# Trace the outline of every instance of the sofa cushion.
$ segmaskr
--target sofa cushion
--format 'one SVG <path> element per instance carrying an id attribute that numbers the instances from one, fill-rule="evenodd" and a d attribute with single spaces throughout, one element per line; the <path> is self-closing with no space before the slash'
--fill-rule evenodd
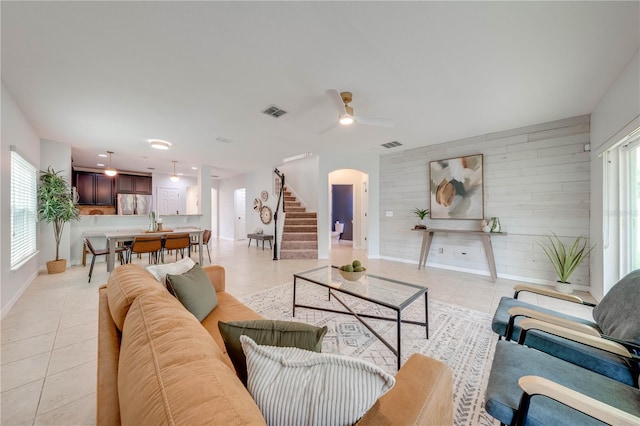
<path id="1" fill-rule="evenodd" d="M 218 305 L 218 300 L 214 289 L 207 275 L 198 264 L 188 271 L 180 275 L 166 274 L 167 289 L 183 304 L 185 308 L 195 316 L 200 321 L 207 317 L 212 310 Z"/>
<path id="2" fill-rule="evenodd" d="M 122 331 L 125 318 L 130 307 L 133 302 L 139 295 L 147 292 L 166 293 L 166 289 L 157 282 L 151 274 L 138 265 L 134 264 L 129 264 L 120 266 L 113 270 L 109 277 L 107 285 L 108 303 L 112 318 L 119 330 Z"/>
<path id="3" fill-rule="evenodd" d="M 264 424 L 264 420 L 250 395 L 232 370 L 224 363 L 222 352 L 199 322 L 169 293 L 142 294 L 134 301 L 125 320 L 118 369 L 118 391 L 122 424 L 142 425 L 179 424 L 193 425 L 198 424 L 216 424 L 233 425 Z"/>
<path id="4" fill-rule="evenodd" d="M 597 305 L 593 310 L 593 316 L 604 335 L 640 344 L 640 295 L 640 269 L 639 269 L 628 274 L 615 284 Z"/>
<path id="5" fill-rule="evenodd" d="M 378 367 L 362 360 L 337 355 L 317 353 L 296 348 L 286 347 L 259 346 L 248 336 L 241 336 L 240 339 L 247 358 L 248 378 L 248 389 L 269 425 L 283 425 L 306 424 L 310 425 L 339 424 L 353 424 L 373 405 L 379 397 L 393 387 L 395 379 Z"/>
<path id="6" fill-rule="evenodd" d="M 178 275 L 182 274 L 190 270 L 195 266 L 195 262 L 190 258 L 188 257 L 176 262 L 164 264 L 153 265 L 149 265 L 144 268 L 151 273 L 156 279 L 166 287 L 166 274 Z"/>
<path id="7" fill-rule="evenodd" d="M 239 339 L 242 334 L 249 337 L 259 345 L 282 347 L 295 347 L 321 353 L 323 338 L 327 331 L 327 327 L 318 327 L 298 322 L 267 320 L 251 320 L 245 321 L 219 322 L 218 326 L 228 354 L 241 381 L 246 385 L 247 381 L 247 375 L 246 358 Z"/>

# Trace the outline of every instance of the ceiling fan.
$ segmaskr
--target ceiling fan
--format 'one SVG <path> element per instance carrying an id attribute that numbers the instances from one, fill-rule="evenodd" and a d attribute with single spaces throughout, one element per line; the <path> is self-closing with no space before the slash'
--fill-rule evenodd
<path id="1" fill-rule="evenodd" d="M 340 125 L 344 126 L 348 126 L 355 122 L 359 124 L 386 127 L 393 127 L 394 123 L 394 119 L 388 118 L 355 116 L 353 108 L 348 104 L 352 102 L 353 96 L 351 92 L 339 92 L 334 89 L 326 90 L 326 93 L 332 101 L 338 110 L 339 116 L 337 121 L 333 123 L 328 127 L 320 131 L 319 134 L 322 134 Z"/>

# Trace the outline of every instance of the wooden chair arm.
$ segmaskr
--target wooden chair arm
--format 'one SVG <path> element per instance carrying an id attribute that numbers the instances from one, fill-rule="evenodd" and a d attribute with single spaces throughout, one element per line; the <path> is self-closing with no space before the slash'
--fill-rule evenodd
<path id="1" fill-rule="evenodd" d="M 564 293 L 556 291 L 551 289 L 538 287 L 522 284 L 514 286 L 515 293 L 514 294 L 514 299 L 518 298 L 519 293 L 524 292 L 528 292 L 563 300 L 588 306 L 595 307 L 596 305 L 590 302 L 586 302 L 578 296 Z"/>
<path id="2" fill-rule="evenodd" d="M 559 325 L 546 322 L 536 319 L 528 318 L 520 321 L 521 332 L 518 344 L 524 344 L 527 332 L 534 329 L 538 330 L 580 343 L 600 349 L 628 358 L 634 358 L 634 356 L 623 346 L 613 341 L 579 332 Z"/>
<path id="3" fill-rule="evenodd" d="M 543 395 L 586 414 L 608 424 L 624 426 L 640 425 L 640 418 L 631 414 L 609 405 L 576 391 L 544 378 L 537 376 L 524 376 L 519 379 L 519 385 L 527 395 Z"/>
<path id="4" fill-rule="evenodd" d="M 530 308 L 522 307 L 513 307 L 508 310 L 509 315 L 512 317 L 523 316 L 529 318 L 537 319 L 545 322 L 554 324 L 580 332 L 598 337 L 602 334 L 595 328 L 586 324 L 576 322 L 571 320 L 535 310 Z"/>

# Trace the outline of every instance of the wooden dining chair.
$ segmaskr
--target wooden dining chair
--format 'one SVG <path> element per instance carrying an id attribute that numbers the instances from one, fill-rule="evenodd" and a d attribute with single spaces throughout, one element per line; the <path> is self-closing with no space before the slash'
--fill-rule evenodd
<path id="1" fill-rule="evenodd" d="M 109 251 L 108 248 L 96 250 L 88 238 L 83 238 L 85 247 L 87 248 L 90 254 L 92 254 L 92 258 L 88 278 L 88 282 L 90 283 L 95 263 L 96 256 L 108 255 Z M 115 252 L 120 258 L 121 265 L 125 260 L 125 247 L 116 247 Z"/>
<path id="2" fill-rule="evenodd" d="M 149 253 L 149 264 L 153 263 L 157 264 L 159 259 L 159 255 L 162 250 L 162 240 L 160 236 L 138 236 L 134 238 L 133 243 L 129 251 L 129 262 L 133 253 L 140 254 L 145 253 Z"/>
<path id="3" fill-rule="evenodd" d="M 164 242 L 164 250 L 167 251 L 176 250 L 176 262 L 179 250 L 183 259 L 184 257 L 184 249 L 187 248 L 189 257 L 191 253 L 190 248 L 191 242 L 190 237 L 188 233 L 180 233 L 176 234 L 166 234 Z M 163 255 L 163 261 L 164 259 L 164 253 Z"/>
<path id="4" fill-rule="evenodd" d="M 209 249 L 208 244 L 212 235 L 211 230 L 206 230 L 205 229 L 202 235 L 202 242 L 204 248 L 206 245 L 209 261 L 211 264 L 211 258 Z M 191 246 L 196 248 L 200 245 L 199 244 L 197 240 L 195 241 L 191 241 Z"/>

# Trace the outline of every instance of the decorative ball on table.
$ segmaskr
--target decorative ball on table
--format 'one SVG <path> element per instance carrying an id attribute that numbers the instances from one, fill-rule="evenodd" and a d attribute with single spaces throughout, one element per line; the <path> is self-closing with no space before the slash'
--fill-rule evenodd
<path id="1" fill-rule="evenodd" d="M 366 273 L 366 268 L 362 266 L 361 262 L 358 260 L 354 260 L 352 263 L 340 266 L 339 272 L 344 279 L 348 281 L 356 281 L 360 279 Z"/>

